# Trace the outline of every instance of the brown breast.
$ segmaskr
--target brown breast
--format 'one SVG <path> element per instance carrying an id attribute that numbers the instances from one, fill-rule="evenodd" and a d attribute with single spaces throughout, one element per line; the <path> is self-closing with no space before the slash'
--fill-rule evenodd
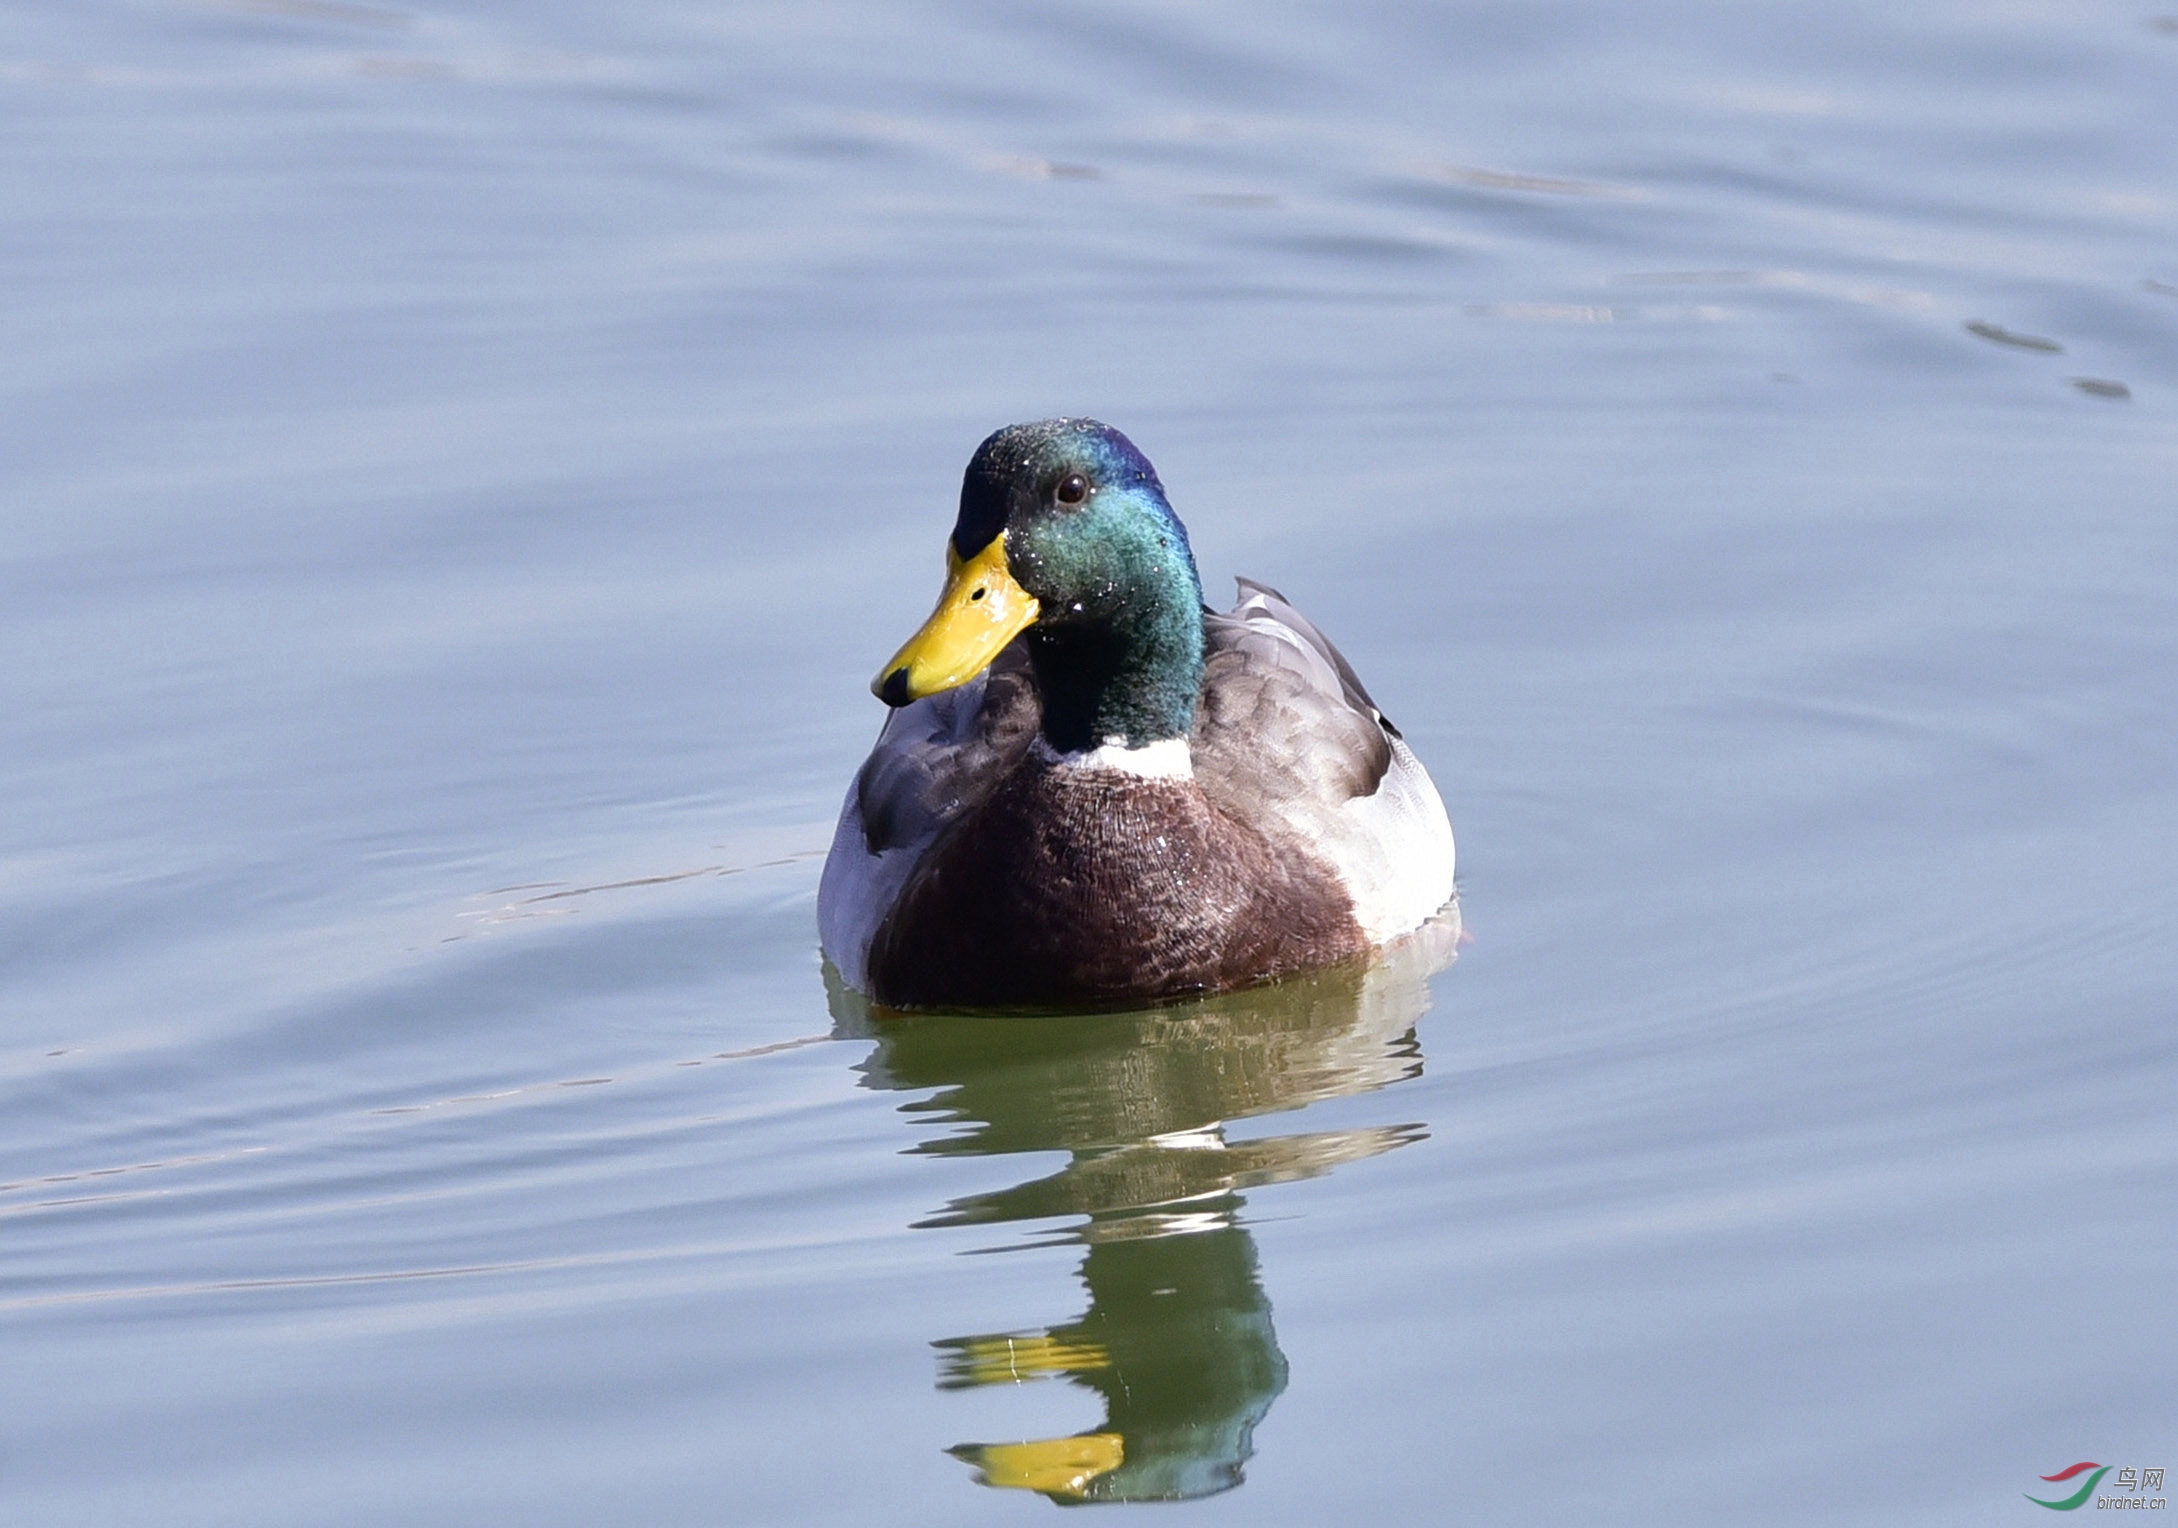
<path id="1" fill-rule="evenodd" d="M 1062 766 L 1031 756 L 978 808 L 955 820 L 925 854 L 874 938 L 868 962 L 873 997 L 892 1006 L 1068 1006 L 1127 1002 L 1242 986 L 1360 954 L 1368 948 L 1347 895 L 1324 865 L 1293 844 L 1271 845 L 1260 832 L 1214 806 L 1193 783 Z"/>

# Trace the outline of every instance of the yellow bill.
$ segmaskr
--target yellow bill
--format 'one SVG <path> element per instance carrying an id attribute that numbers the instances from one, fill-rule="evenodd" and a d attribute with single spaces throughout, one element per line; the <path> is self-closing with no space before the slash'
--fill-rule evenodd
<path id="1" fill-rule="evenodd" d="M 990 664 L 1014 637 L 1038 619 L 1039 603 L 1011 576 L 1002 533 L 974 556 L 963 561 L 948 542 L 946 584 L 935 611 L 872 681 L 872 691 L 889 705 L 898 706 L 965 684 Z"/>

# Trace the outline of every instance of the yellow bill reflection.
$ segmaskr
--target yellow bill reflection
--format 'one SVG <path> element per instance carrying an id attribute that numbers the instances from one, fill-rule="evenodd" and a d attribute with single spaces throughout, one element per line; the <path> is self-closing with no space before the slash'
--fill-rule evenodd
<path id="1" fill-rule="evenodd" d="M 1247 1194 L 1394 1150 L 1427 1134 L 1415 1122 L 1330 1131 L 1259 1134 L 1232 1130 L 1236 1122 L 1384 1087 L 1419 1074 L 1423 1062 L 1413 1027 L 1430 1005 L 1429 977 L 1449 961 L 1459 933 L 1455 915 L 1371 965 L 1321 971 L 1285 983 L 1145 1012 L 1058 1017 L 878 1016 L 831 980 L 837 1032 L 877 1042 L 859 1068 L 866 1086 L 915 1094 L 902 1111 L 935 1130 L 910 1148 L 910 1155 L 1068 1154 L 1064 1167 L 1043 1177 L 955 1200 L 916 1224 L 933 1229 L 1044 1223 L 1011 1246 L 1083 1248 L 1077 1272 L 1089 1305 L 1078 1319 L 1043 1329 L 952 1337 L 936 1342 L 942 1391 L 1060 1379 L 1101 1403 L 1103 1421 L 1070 1437 L 957 1445 L 982 1485 L 1036 1491 L 1061 1504 L 1198 1499 L 1240 1486 L 1257 1427 L 1289 1381 L 1253 1239 L 1242 1216 Z"/>

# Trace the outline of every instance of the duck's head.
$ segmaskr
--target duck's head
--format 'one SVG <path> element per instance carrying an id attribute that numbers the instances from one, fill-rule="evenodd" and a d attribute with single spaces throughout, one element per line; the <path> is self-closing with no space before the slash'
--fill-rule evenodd
<path id="1" fill-rule="evenodd" d="M 1151 464 L 1121 432 L 1091 419 L 1057 419 L 1008 427 L 983 441 L 965 472 L 959 512 L 947 549 L 947 582 L 934 614 L 882 669 L 871 686 L 880 699 L 896 707 L 965 683 L 983 670 L 1015 637 L 1027 631 L 1044 698 L 1047 735 L 1063 749 L 1118 740 L 1132 746 L 1188 732 L 1202 665 L 1201 590 L 1188 539 Z"/>

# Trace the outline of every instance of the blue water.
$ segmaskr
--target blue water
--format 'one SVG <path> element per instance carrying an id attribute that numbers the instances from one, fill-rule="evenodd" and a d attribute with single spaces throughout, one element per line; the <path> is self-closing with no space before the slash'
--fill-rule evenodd
<path id="1" fill-rule="evenodd" d="M 0 10 L 0 1433 L 0 1522 L 47 1525 L 985 1522 L 1052 1512 L 985 1444 L 1117 1436 L 1110 1494 L 1191 1496 L 1197 1521 L 2008 1523 L 2071 1462 L 2164 1467 L 2178 1442 L 2178 1052 L 2178 21 L 2147 6 L 636 6 L 87 0 Z M 1068 411 L 1109 419 L 1154 458 L 1214 586 L 1240 572 L 1277 584 L 1339 642 L 1438 779 L 1459 837 L 1467 940 L 1455 959 L 1072 1025 L 873 1021 L 822 978 L 813 897 L 832 813 L 880 718 L 866 677 L 928 609 L 966 455 L 999 424 Z"/>

